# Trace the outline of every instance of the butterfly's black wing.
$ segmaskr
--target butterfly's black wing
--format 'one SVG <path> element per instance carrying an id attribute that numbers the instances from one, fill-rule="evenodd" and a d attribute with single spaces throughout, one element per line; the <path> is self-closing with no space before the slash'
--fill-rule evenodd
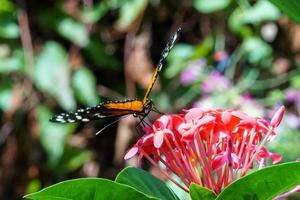
<path id="1" fill-rule="evenodd" d="M 100 119 L 114 117 L 119 117 L 125 115 L 136 113 L 141 113 L 143 109 L 143 105 L 141 101 L 139 100 L 133 99 L 135 100 L 130 99 L 129 100 L 119 101 L 111 101 L 99 104 L 95 106 L 81 109 L 79 109 L 75 112 L 63 113 L 53 116 L 50 120 L 52 122 L 64 123 L 81 122 L 88 122 L 88 121 Z"/>

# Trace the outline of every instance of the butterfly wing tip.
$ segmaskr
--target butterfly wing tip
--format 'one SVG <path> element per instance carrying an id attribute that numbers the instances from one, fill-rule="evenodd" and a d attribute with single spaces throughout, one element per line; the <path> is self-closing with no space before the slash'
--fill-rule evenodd
<path id="1" fill-rule="evenodd" d="M 56 122 L 55 117 L 52 117 L 48 120 L 51 122 Z"/>
<path id="2" fill-rule="evenodd" d="M 49 118 L 49 122 L 54 123 L 62 123 L 64 122 L 58 121 L 55 119 L 51 118 L 50 120 Z"/>

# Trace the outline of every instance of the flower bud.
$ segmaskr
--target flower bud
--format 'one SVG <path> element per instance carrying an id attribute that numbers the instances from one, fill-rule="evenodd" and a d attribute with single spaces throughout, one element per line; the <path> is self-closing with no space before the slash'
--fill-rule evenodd
<path id="1" fill-rule="evenodd" d="M 278 127 L 283 117 L 283 115 L 285 111 L 285 107 L 283 106 L 281 106 L 277 111 L 273 117 L 270 124 L 272 126 L 275 128 Z"/>

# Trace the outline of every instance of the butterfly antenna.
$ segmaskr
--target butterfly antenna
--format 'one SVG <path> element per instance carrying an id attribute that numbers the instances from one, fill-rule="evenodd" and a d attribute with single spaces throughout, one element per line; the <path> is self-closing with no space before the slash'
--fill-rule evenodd
<path id="1" fill-rule="evenodd" d="M 96 134 L 97 136 L 99 134 L 104 130 L 110 126 L 120 121 L 122 117 L 121 117 L 119 118 L 118 118 L 105 126 L 99 130 Z"/>
<path id="2" fill-rule="evenodd" d="M 161 114 L 159 115 L 164 115 L 166 113 L 161 112 L 155 107 L 154 106 L 152 110 L 156 113 Z"/>

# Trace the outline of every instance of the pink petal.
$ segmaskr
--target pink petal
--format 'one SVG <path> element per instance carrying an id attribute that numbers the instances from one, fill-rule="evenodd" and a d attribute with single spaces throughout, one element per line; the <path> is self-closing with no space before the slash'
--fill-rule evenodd
<path id="1" fill-rule="evenodd" d="M 138 147 L 135 146 L 133 147 L 128 151 L 124 157 L 125 160 L 127 160 L 131 158 L 136 155 L 138 151 Z"/>
<path id="2" fill-rule="evenodd" d="M 162 131 L 157 131 L 154 136 L 154 147 L 156 148 L 160 148 L 163 143 L 164 139 L 164 132 Z"/>
<path id="3" fill-rule="evenodd" d="M 227 157 L 225 153 L 223 154 L 217 155 L 213 160 L 212 165 L 212 169 L 215 170 L 216 170 L 222 167 L 227 161 Z"/>
<path id="4" fill-rule="evenodd" d="M 211 116 L 206 116 L 208 115 L 205 116 L 201 119 L 199 121 L 197 125 L 197 126 L 201 126 L 209 123 L 213 121 L 214 119 L 215 121 L 215 117 Z"/>
<path id="5" fill-rule="evenodd" d="M 250 118 L 248 115 L 241 111 L 237 110 L 236 111 L 232 111 L 231 115 L 232 113 L 232 115 L 241 119 L 246 119 Z"/>
<path id="6" fill-rule="evenodd" d="M 165 128 L 163 123 L 160 119 L 159 117 L 155 122 L 154 121 L 152 128 L 153 126 L 153 131 L 155 131 L 160 130 Z"/>
<path id="7" fill-rule="evenodd" d="M 283 117 L 285 111 L 285 107 L 283 106 L 281 106 L 277 111 L 273 117 L 270 124 L 272 125 L 270 126 L 277 127 L 278 127 Z"/>
<path id="8" fill-rule="evenodd" d="M 183 133 L 188 130 L 192 128 L 194 125 L 191 123 L 182 123 L 177 127 L 179 128 L 177 128 L 179 132 Z"/>
<path id="9" fill-rule="evenodd" d="M 170 135 L 172 138 L 173 141 L 175 138 L 173 131 L 172 131 L 169 129 L 164 129 L 163 132 L 165 135 Z"/>
<path id="10" fill-rule="evenodd" d="M 236 126 L 254 126 L 256 123 L 256 119 L 254 118 L 249 118 L 245 119 L 242 119 L 238 125 Z"/>
<path id="11" fill-rule="evenodd" d="M 222 112 L 222 114 L 221 118 L 224 124 L 229 124 L 231 120 L 232 116 L 230 112 L 226 111 Z"/>
<path id="12" fill-rule="evenodd" d="M 175 128 L 173 129 L 178 129 L 179 126 L 184 123 L 184 119 L 179 115 L 175 115 L 177 114 L 174 115 L 170 118 L 172 118 L 172 126 Z"/>
<path id="13" fill-rule="evenodd" d="M 262 147 L 259 152 L 258 156 L 261 158 L 265 158 L 269 157 L 270 153 L 266 148 Z"/>
<path id="14" fill-rule="evenodd" d="M 262 119 L 258 119 L 257 122 L 257 124 L 266 130 L 268 130 L 267 123 L 266 121 Z"/>
<path id="15" fill-rule="evenodd" d="M 233 168 L 236 169 L 238 169 L 240 166 L 240 160 L 238 156 L 234 153 L 232 153 L 231 156 L 233 164 Z"/>
<path id="16" fill-rule="evenodd" d="M 164 126 L 160 128 L 163 129 L 167 127 L 171 120 L 171 117 L 168 115 L 164 115 L 162 116 L 158 119 L 162 124 Z"/>
<path id="17" fill-rule="evenodd" d="M 185 141 L 190 141 L 194 140 L 194 136 L 196 132 L 197 134 L 198 126 L 193 126 L 192 128 L 185 132 L 183 132 L 182 136 L 182 140 Z"/>
<path id="18" fill-rule="evenodd" d="M 194 137 L 195 133 L 199 132 L 197 131 L 200 126 L 207 124 L 213 121 L 214 119 L 215 121 L 215 117 L 209 116 L 207 115 L 205 116 L 201 119 L 198 121 L 197 125 L 192 126 L 188 131 L 184 132 L 183 131 L 182 138 L 185 141 L 190 141 L 194 139 Z"/>
<path id="19" fill-rule="evenodd" d="M 150 134 L 145 136 L 141 138 L 142 140 L 141 139 L 141 144 L 143 144 L 149 141 L 148 140 L 152 141 L 150 140 L 153 138 L 154 134 L 152 133 Z"/>
<path id="20" fill-rule="evenodd" d="M 188 112 L 185 116 L 186 121 L 198 120 L 199 119 L 203 116 L 203 112 L 202 109 L 198 108 L 193 108 L 189 110 L 188 111 Z"/>
<path id="21" fill-rule="evenodd" d="M 278 163 L 282 160 L 282 156 L 280 154 L 276 153 L 272 153 L 270 156 L 270 160 L 271 159 L 273 164 L 277 164 Z"/>

